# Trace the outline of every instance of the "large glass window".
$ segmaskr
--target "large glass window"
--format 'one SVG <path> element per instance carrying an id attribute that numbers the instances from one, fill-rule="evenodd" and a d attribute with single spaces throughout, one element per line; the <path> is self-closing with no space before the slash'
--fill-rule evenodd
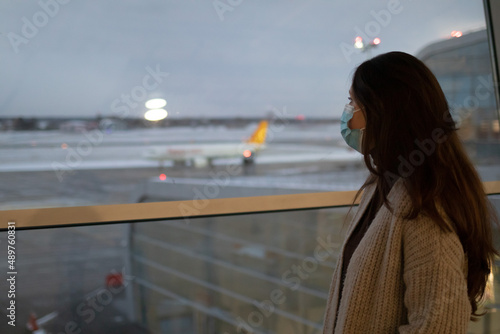
<path id="1" fill-rule="evenodd" d="M 34 322 L 47 333 L 156 333 L 175 334 L 198 333 L 210 334 L 229 333 L 320 333 L 331 280 L 350 217 L 356 210 L 349 212 L 349 208 L 326 208 L 321 209 L 199 218 L 98 226 L 89 226 L 20 231 L 16 231 L 15 281 L 1 280 L 0 285 L 1 292 L 16 290 L 16 295 L 0 300 L 2 320 L 0 326 L 1 333 L 24 333 L 25 324 Z M 488 285 L 484 307 L 490 312 L 478 322 L 470 322 L 468 334 L 495 333 L 500 327 L 498 307 L 500 273 L 496 262 Z M 13 330 L 7 325 L 9 300 L 15 300 L 17 325 Z M 0 232 L 0 244 L 5 245 L 9 239 L 8 232 Z M 5 274 L 9 271 L 7 261 L 1 261 L 0 268 Z M 498 196 L 491 196 L 492 203 L 500 209 Z M 7 247 L 1 247 L 0 256 L 7 259 Z M 495 229 L 495 244 L 500 244 L 500 237 Z"/>
<path id="2" fill-rule="evenodd" d="M 346 146 L 339 133 L 339 118 L 347 98 L 351 71 L 366 58 L 393 50 L 401 50 L 421 57 L 436 72 L 458 115 L 463 115 L 462 133 L 468 149 L 485 180 L 498 180 L 499 132 L 498 118 L 492 112 L 495 107 L 482 1 L 393 0 L 337 2 L 333 1 L 309 1 L 305 2 L 229 0 L 201 1 L 131 1 L 81 2 L 64 0 L 19 1 L 5 0 L 0 3 L 0 47 L 2 51 L 0 90 L 0 167 L 1 209 L 71 206 L 124 203 L 149 200 L 192 199 L 195 195 L 194 184 L 204 186 L 222 179 L 226 190 L 206 198 L 357 189 L 367 174 L 360 155 Z"/>

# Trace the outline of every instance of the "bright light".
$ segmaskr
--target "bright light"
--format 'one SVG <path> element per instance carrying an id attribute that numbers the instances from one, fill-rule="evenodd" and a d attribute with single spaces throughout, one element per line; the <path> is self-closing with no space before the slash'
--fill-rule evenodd
<path id="1" fill-rule="evenodd" d="M 158 121 L 163 119 L 166 118 L 168 114 L 166 110 L 164 109 L 151 109 L 153 110 L 148 110 L 144 115 L 145 119 L 151 121 Z"/>
<path id="2" fill-rule="evenodd" d="M 146 108 L 151 109 L 159 109 L 165 107 L 167 104 L 166 100 L 158 98 L 154 99 L 152 99 L 147 101 L 145 104 Z"/>
<path id="3" fill-rule="evenodd" d="M 490 303 L 494 304 L 495 302 L 494 276 L 493 271 L 490 271 L 484 293 L 484 297 L 488 303 Z"/>
<path id="4" fill-rule="evenodd" d="M 160 174 L 159 177 L 159 179 L 163 181 L 166 180 L 167 177 L 166 174 Z"/>
<path id="5" fill-rule="evenodd" d="M 462 36 L 462 32 L 460 31 L 452 31 L 451 33 L 451 37 L 457 37 L 457 38 Z"/>
<path id="6" fill-rule="evenodd" d="M 376 45 L 380 44 L 381 42 L 380 38 L 376 38 L 373 40 L 373 44 Z"/>
<path id="7" fill-rule="evenodd" d="M 355 39 L 354 47 L 359 49 L 363 48 L 363 42 L 361 37 L 359 36 L 358 35 Z"/>
<path id="8" fill-rule="evenodd" d="M 492 125 L 493 130 L 495 133 L 499 133 L 500 131 L 500 124 L 499 120 L 493 120 Z"/>
<path id="9" fill-rule="evenodd" d="M 243 153 L 243 155 L 245 158 L 249 158 L 252 154 L 253 153 L 249 150 L 245 150 Z"/>
<path id="10" fill-rule="evenodd" d="M 62 143 L 64 144 L 61 144 L 61 148 L 63 149 L 67 149 L 68 145 L 66 143 Z"/>

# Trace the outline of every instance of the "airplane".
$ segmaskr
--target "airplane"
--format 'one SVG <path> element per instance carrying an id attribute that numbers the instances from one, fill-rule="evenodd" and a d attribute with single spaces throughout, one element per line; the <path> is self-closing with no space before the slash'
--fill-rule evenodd
<path id="1" fill-rule="evenodd" d="M 249 139 L 240 143 L 226 143 L 192 144 L 179 144 L 163 146 L 153 146 L 148 148 L 144 153 L 143 157 L 152 160 L 158 160 L 161 168 L 165 160 L 175 161 L 174 163 L 183 163 L 187 165 L 190 163 L 198 168 L 204 167 L 208 165 L 212 166 L 212 160 L 216 158 L 228 158 L 241 157 L 244 165 L 253 164 L 255 155 L 260 151 L 266 148 L 265 142 L 268 126 L 268 121 L 262 120 L 257 127 Z"/>

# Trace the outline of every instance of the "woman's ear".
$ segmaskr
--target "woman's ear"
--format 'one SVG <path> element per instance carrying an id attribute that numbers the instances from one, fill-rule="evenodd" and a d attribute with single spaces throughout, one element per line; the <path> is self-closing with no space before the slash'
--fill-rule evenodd
<path id="1" fill-rule="evenodd" d="M 357 111 L 353 113 L 353 116 L 349 122 L 348 125 L 350 129 L 360 129 L 365 128 L 366 124 L 365 114 L 363 109 L 358 109 Z"/>

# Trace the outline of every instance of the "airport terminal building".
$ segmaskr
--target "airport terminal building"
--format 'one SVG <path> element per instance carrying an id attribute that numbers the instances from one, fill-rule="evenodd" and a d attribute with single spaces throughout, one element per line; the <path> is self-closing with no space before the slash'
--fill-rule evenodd
<path id="1" fill-rule="evenodd" d="M 435 74 L 459 122 L 460 134 L 467 146 L 470 155 L 478 162 L 485 162 L 500 156 L 499 145 L 500 131 L 491 66 L 491 58 L 487 32 L 485 29 L 465 34 L 459 38 L 448 39 L 431 44 L 418 52 L 416 56 L 423 61 Z"/>

